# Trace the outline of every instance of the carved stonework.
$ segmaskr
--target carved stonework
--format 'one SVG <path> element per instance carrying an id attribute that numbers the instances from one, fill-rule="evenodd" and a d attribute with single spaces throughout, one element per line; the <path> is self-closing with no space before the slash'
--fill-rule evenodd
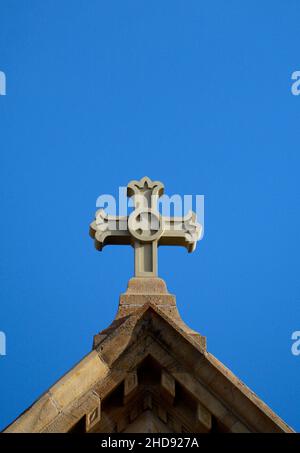
<path id="1" fill-rule="evenodd" d="M 187 219 L 162 218 L 156 209 L 157 198 L 163 193 L 163 184 L 143 178 L 139 181 L 132 181 L 128 186 L 128 195 L 134 197 L 135 208 L 131 218 L 113 218 L 100 211 L 90 228 L 97 247 L 101 249 L 106 244 L 133 244 L 135 251 L 135 277 L 130 280 L 126 291 L 120 298 L 117 314 L 110 326 L 94 336 L 93 350 L 46 392 L 4 431 L 9 433 L 54 432 L 110 433 L 117 432 L 173 433 L 228 432 L 292 432 L 294 431 L 206 349 L 206 338 L 189 328 L 181 318 L 177 309 L 175 296 L 168 292 L 165 282 L 157 276 L 157 245 L 183 245 L 192 251 L 199 236 L 199 228 L 192 213 Z M 144 221 L 153 223 L 144 231 Z M 181 226 L 181 230 L 173 229 L 176 222 Z"/>
<path id="2" fill-rule="evenodd" d="M 159 197 L 163 194 L 164 188 L 163 184 L 158 181 L 152 181 L 149 177 L 145 177 L 138 181 L 131 181 L 127 187 L 127 193 L 129 197 L 133 197 L 134 209 L 132 213 L 127 217 L 108 216 L 102 209 L 96 212 L 95 221 L 90 224 L 90 236 L 95 239 L 95 245 L 98 250 L 102 250 L 104 246 L 109 244 L 122 245 L 126 245 L 130 244 L 134 247 L 135 255 L 135 277 L 157 277 L 158 266 L 157 247 L 163 245 L 176 245 L 186 247 L 189 252 L 194 251 L 197 243 L 201 235 L 202 227 L 197 221 L 195 213 L 190 211 L 186 216 L 180 217 L 166 217 L 161 215 L 158 210 L 157 205 Z"/>

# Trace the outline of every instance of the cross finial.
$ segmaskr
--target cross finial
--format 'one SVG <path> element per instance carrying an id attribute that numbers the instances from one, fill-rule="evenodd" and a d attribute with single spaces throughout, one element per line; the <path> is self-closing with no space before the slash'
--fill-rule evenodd
<path id="1" fill-rule="evenodd" d="M 134 209 L 129 216 L 109 216 L 102 210 L 97 211 L 95 220 L 90 226 L 90 234 L 95 240 L 95 245 L 98 250 L 102 250 L 103 247 L 108 244 L 125 245 L 133 245 L 135 252 L 135 277 L 157 277 L 157 250 L 159 245 L 178 245 L 186 247 L 190 253 L 195 249 L 197 241 L 199 240 L 202 227 L 197 223 L 195 214 L 191 211 L 184 217 L 165 217 L 160 214 L 157 207 L 159 197 L 164 193 L 164 185 L 158 181 L 152 181 L 149 177 L 145 177 L 138 181 L 134 180 L 128 183 L 127 190 L 127 197 L 133 197 Z"/>

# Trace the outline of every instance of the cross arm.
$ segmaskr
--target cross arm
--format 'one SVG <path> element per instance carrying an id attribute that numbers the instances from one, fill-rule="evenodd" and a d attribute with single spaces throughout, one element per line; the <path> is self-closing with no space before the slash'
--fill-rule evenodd
<path id="1" fill-rule="evenodd" d="M 196 215 L 194 212 L 190 211 L 186 216 L 182 217 L 163 217 L 163 233 L 159 240 L 158 245 L 172 245 L 183 246 L 187 248 L 188 252 L 192 252 L 195 250 L 197 242 L 202 234 L 202 225 L 199 224 L 196 219 Z"/>
<path id="2" fill-rule="evenodd" d="M 111 216 L 106 214 L 102 209 L 96 212 L 95 220 L 90 224 L 90 235 L 94 240 L 96 249 L 101 251 L 105 245 L 127 245 L 131 244 L 131 236 L 129 233 L 127 225 L 128 223 L 128 216 Z"/>

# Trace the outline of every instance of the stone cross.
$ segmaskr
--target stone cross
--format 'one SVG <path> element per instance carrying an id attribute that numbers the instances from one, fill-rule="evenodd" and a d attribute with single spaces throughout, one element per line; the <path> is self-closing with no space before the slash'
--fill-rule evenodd
<path id="1" fill-rule="evenodd" d="M 95 241 L 95 245 L 98 250 L 102 250 L 104 246 L 109 244 L 122 245 L 132 245 L 135 252 L 135 277 L 157 277 L 157 252 L 158 246 L 167 245 L 177 245 L 186 247 L 190 253 L 195 249 L 196 243 L 200 237 L 202 226 L 197 223 L 195 213 L 191 211 L 185 216 L 179 217 L 167 217 L 160 214 L 157 207 L 159 197 L 163 194 L 164 188 L 163 184 L 158 181 L 152 181 L 149 177 L 145 177 L 138 181 L 135 180 L 130 182 L 127 187 L 127 197 L 133 197 L 134 209 L 129 216 L 108 216 L 102 208 L 96 212 L 95 220 L 90 224 L 90 235 Z"/>

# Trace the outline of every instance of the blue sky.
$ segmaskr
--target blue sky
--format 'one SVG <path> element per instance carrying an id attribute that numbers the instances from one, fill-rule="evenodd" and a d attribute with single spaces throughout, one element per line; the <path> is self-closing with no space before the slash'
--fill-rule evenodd
<path id="1" fill-rule="evenodd" d="M 8 355 L 0 357 L 0 429 L 8 424 L 91 349 L 93 335 L 110 324 L 115 315 L 119 297 L 133 273 L 133 250 L 129 247 L 108 247 L 101 253 L 96 251 L 88 234 L 88 226 L 94 215 L 96 199 L 102 193 L 117 195 L 119 186 L 146 175 L 164 181 L 167 194 L 205 194 L 205 236 L 193 255 L 178 247 L 165 247 L 159 250 L 159 269 L 171 292 L 176 294 L 179 310 L 186 323 L 207 337 L 209 351 L 215 355 L 295 429 L 300 431 L 300 356 L 291 355 L 291 333 L 300 329 L 299 238 L 300 96 L 291 95 L 291 73 L 300 69 L 299 42 L 300 4 L 298 0 L 158 1 L 1 0 L 0 27 L 0 70 L 6 72 L 7 96 L 0 96 L 0 179 L 1 191 L 0 330 L 6 333 Z"/>

